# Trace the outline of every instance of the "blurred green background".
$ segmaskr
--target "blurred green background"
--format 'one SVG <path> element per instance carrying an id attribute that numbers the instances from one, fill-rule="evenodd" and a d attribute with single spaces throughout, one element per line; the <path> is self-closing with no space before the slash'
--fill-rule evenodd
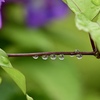
<path id="1" fill-rule="evenodd" d="M 41 57 L 37 60 L 35 60 L 31 57 L 19 57 L 9 58 L 13 66 L 25 75 L 27 83 L 27 93 L 35 99 L 33 100 L 100 100 L 100 61 L 93 56 L 85 56 L 80 60 L 79 60 L 75 57 L 65 56 L 65 58 L 62 62 L 58 58 L 54 61 L 53 61 L 49 59 L 45 61 L 41 59 Z M 13 4 L 11 4 L 4 7 L 4 14 L 5 18 L 3 20 L 3 27 L 0 31 L 0 47 L 8 53 L 33 52 L 57 51 L 75 51 L 73 50 L 78 49 L 81 51 L 90 51 L 92 50 L 88 34 L 78 30 L 75 25 L 74 15 L 71 11 L 63 18 L 55 20 L 53 20 L 44 26 L 40 28 L 34 29 L 36 28 L 30 28 L 25 25 L 24 20 L 23 14 L 24 10 L 21 5 Z M 2 84 L 0 86 L 0 100 L 26 100 L 26 99 L 21 91 L 8 75 L 1 69 L 0 74 L 2 76 L 3 80 Z"/>

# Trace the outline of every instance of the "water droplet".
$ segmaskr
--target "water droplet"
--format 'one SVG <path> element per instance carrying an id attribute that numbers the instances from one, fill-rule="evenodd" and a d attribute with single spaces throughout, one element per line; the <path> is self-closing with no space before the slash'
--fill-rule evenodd
<path id="1" fill-rule="evenodd" d="M 70 57 L 74 57 L 73 53 L 72 55 L 71 53 Z"/>
<path id="2" fill-rule="evenodd" d="M 55 60 L 56 59 L 56 55 L 55 54 L 51 54 L 50 56 L 51 60 Z"/>
<path id="3" fill-rule="evenodd" d="M 75 52 L 79 54 L 76 54 L 77 59 L 82 59 L 82 54 L 80 54 L 80 51 L 76 49 Z"/>
<path id="4" fill-rule="evenodd" d="M 78 53 L 81 51 L 77 49 L 76 48 L 75 52 Z"/>
<path id="5" fill-rule="evenodd" d="M 47 60 L 48 59 L 48 55 L 43 55 L 42 58 L 43 60 Z"/>
<path id="6" fill-rule="evenodd" d="M 76 55 L 77 59 L 82 59 L 82 54 L 78 54 Z"/>
<path id="7" fill-rule="evenodd" d="M 60 60 L 64 60 L 64 54 L 60 54 L 59 57 Z"/>
<path id="8" fill-rule="evenodd" d="M 35 59 L 38 59 L 38 56 L 36 55 L 32 57 Z"/>

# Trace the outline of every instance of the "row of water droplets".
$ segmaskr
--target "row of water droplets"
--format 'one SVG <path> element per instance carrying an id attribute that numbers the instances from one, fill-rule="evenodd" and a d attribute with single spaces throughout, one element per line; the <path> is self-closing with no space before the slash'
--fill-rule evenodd
<path id="1" fill-rule="evenodd" d="M 57 56 L 55 54 L 51 54 L 50 57 L 51 60 L 56 60 Z M 43 60 L 47 60 L 49 57 L 49 55 L 43 55 L 42 58 Z M 59 60 L 64 60 L 64 54 L 60 54 L 59 56 Z M 37 56 L 33 56 L 34 59 L 38 59 L 40 57 L 36 55 Z"/>
<path id="2" fill-rule="evenodd" d="M 56 60 L 57 56 L 56 54 L 53 54 L 49 55 L 42 55 L 42 59 L 45 60 L 46 60 L 50 57 L 51 60 Z M 77 59 L 82 59 L 82 54 L 79 53 L 80 51 L 76 49 L 75 52 L 76 53 L 78 53 L 76 55 Z M 59 60 L 64 60 L 64 54 L 59 54 L 58 56 Z M 36 55 L 32 57 L 35 59 L 38 59 L 39 57 L 40 56 Z M 74 57 L 73 53 L 72 55 L 71 53 L 70 57 Z"/>

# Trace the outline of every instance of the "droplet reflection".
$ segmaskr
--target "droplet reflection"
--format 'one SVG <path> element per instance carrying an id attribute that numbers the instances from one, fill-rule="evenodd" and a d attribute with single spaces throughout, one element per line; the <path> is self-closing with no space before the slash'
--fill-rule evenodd
<path id="1" fill-rule="evenodd" d="M 82 59 L 82 54 L 80 54 L 80 51 L 76 49 L 75 52 L 79 54 L 76 54 L 77 59 Z"/>
<path id="2" fill-rule="evenodd" d="M 51 54 L 50 56 L 51 60 L 55 60 L 56 59 L 56 55 L 55 54 Z"/>
<path id="3" fill-rule="evenodd" d="M 76 55 L 77 59 L 82 59 L 82 54 L 78 54 Z"/>
<path id="4" fill-rule="evenodd" d="M 38 59 L 38 56 L 36 55 L 32 57 L 35 59 Z"/>
<path id="5" fill-rule="evenodd" d="M 47 60 L 48 59 L 48 55 L 43 55 L 42 58 L 43 60 Z"/>
<path id="6" fill-rule="evenodd" d="M 78 53 L 81 51 L 77 49 L 76 48 L 75 52 Z"/>
<path id="7" fill-rule="evenodd" d="M 60 60 L 64 60 L 64 54 L 60 54 L 59 57 Z"/>
<path id="8" fill-rule="evenodd" d="M 70 57 L 74 57 L 73 53 L 72 55 L 71 53 Z"/>

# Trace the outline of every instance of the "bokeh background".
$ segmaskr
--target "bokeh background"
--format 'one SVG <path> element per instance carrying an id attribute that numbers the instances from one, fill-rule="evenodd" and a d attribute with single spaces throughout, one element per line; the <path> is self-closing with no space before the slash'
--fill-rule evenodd
<path id="1" fill-rule="evenodd" d="M 2 6 L 2 17 L 3 25 L 1 30 L 0 28 L 0 47 L 8 53 L 40 52 L 51 51 L 75 51 L 73 50 L 78 49 L 81 51 L 92 51 L 92 50 L 88 34 L 78 30 L 75 25 L 75 16 L 61 0 L 14 0 L 6 0 L 6 1 Z M 100 60 L 95 58 L 94 56 L 85 56 L 80 60 L 79 60 L 75 57 L 65 56 L 65 59 L 62 61 L 57 58 L 57 59 L 53 61 L 53 60 L 49 59 L 45 61 L 40 56 L 39 59 L 35 60 L 31 57 L 18 57 L 9 58 L 13 66 L 14 67 L 24 74 L 26 78 L 27 88 L 27 93 L 35 99 L 33 100 L 100 100 Z M 26 100 L 26 99 L 21 91 L 9 76 L 1 69 L 0 74 L 2 76 L 3 80 L 1 85 L 0 86 L 0 100 Z"/>

